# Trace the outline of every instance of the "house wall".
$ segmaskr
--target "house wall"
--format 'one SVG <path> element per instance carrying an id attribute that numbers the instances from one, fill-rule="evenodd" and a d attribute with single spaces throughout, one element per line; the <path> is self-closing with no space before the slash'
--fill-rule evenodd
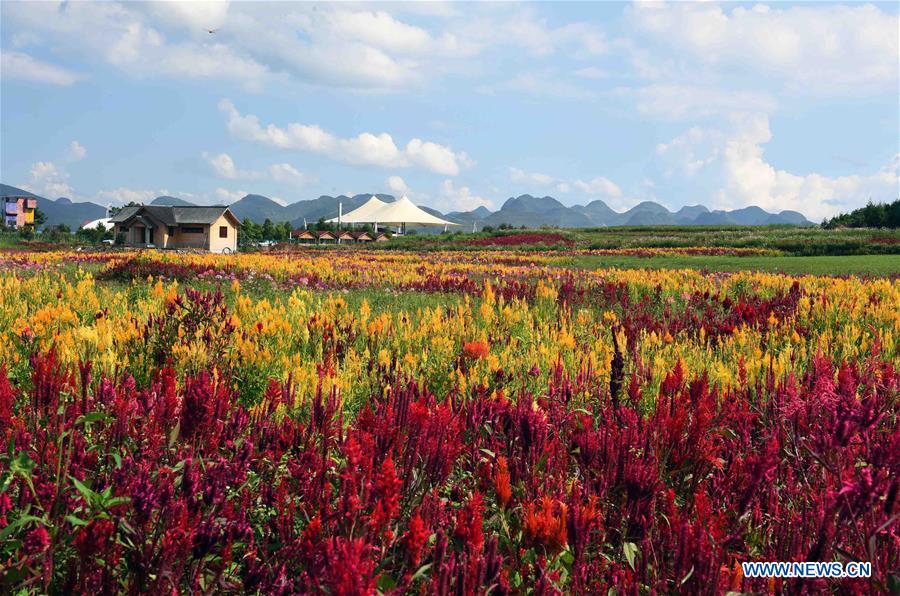
<path id="1" fill-rule="evenodd" d="M 32 199 L 21 197 L 17 198 L 8 198 L 2 199 L 3 211 L 3 223 L 7 226 L 12 226 L 17 228 L 21 228 L 34 224 L 35 209 L 37 204 L 36 199 Z"/>
<path id="2" fill-rule="evenodd" d="M 203 226 L 199 225 L 193 226 L 182 226 L 180 225 L 176 227 L 176 233 L 170 240 L 169 248 L 186 248 L 207 249 L 209 242 L 209 226 Z M 203 233 L 185 233 L 184 227 L 190 228 L 194 227 L 203 229 Z"/>
<path id="3" fill-rule="evenodd" d="M 223 214 L 208 229 L 210 238 L 209 243 L 209 251 L 216 253 L 222 253 L 227 247 L 232 253 L 237 251 L 237 228 L 230 219 Z M 219 230 L 220 226 L 226 226 L 228 230 L 228 238 L 219 238 Z"/>

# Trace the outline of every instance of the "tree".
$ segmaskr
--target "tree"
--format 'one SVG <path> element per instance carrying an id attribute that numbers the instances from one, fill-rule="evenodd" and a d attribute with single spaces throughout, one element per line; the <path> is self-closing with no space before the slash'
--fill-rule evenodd
<path id="1" fill-rule="evenodd" d="M 270 218 L 266 218 L 262 226 L 261 234 L 263 240 L 273 240 L 275 236 L 275 227 Z"/>
<path id="2" fill-rule="evenodd" d="M 847 213 L 843 213 L 823 222 L 822 227 L 828 229 L 840 227 L 861 228 L 900 228 L 900 198 L 891 203 L 875 203 L 871 201 L 864 207 Z"/>
<path id="3" fill-rule="evenodd" d="M 63 243 L 71 240 L 71 230 L 68 225 L 62 223 L 57 225 L 45 227 L 41 233 L 41 238 L 47 242 L 56 243 Z"/>
<path id="4" fill-rule="evenodd" d="M 240 226 L 238 239 L 241 246 L 248 246 L 260 240 L 261 234 L 261 227 L 249 218 L 245 218 Z"/>
<path id="5" fill-rule="evenodd" d="M 46 223 L 47 218 L 45 213 L 41 210 L 39 208 L 35 208 L 34 215 L 34 221 L 35 227 L 39 227 Z"/>
<path id="6" fill-rule="evenodd" d="M 86 228 L 79 228 L 75 233 L 75 238 L 80 242 L 94 244 L 100 244 L 104 239 L 113 239 L 113 228 L 107 229 L 103 224 L 99 224 L 96 228 L 84 229 Z"/>

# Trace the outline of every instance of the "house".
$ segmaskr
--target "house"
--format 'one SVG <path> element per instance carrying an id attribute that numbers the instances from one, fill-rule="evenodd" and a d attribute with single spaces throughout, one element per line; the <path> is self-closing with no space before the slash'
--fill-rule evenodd
<path id="1" fill-rule="evenodd" d="M 336 239 L 335 235 L 329 231 L 317 231 L 316 234 L 317 242 L 321 243 L 324 242 L 334 242 Z"/>
<path id="2" fill-rule="evenodd" d="M 301 241 L 312 241 L 316 240 L 316 236 L 310 231 L 302 229 L 296 229 L 292 231 L 291 236 L 294 240 Z"/>
<path id="3" fill-rule="evenodd" d="M 356 236 L 356 241 L 359 242 L 368 242 L 372 241 L 372 237 L 367 233 L 365 231 L 358 233 Z"/>
<path id="4" fill-rule="evenodd" d="M 15 196 L 5 196 L 0 200 L 3 204 L 4 218 L 4 226 L 19 229 L 30 227 L 34 227 L 35 219 L 35 211 L 37 207 L 37 199 L 33 197 Z"/>
<path id="5" fill-rule="evenodd" d="M 115 235 L 118 241 L 125 245 L 171 249 L 181 249 L 190 248 L 206 250 L 217 253 L 231 253 L 237 251 L 237 236 L 239 221 L 226 206 L 176 206 L 142 205 L 123 208 L 109 220 L 115 227 Z"/>

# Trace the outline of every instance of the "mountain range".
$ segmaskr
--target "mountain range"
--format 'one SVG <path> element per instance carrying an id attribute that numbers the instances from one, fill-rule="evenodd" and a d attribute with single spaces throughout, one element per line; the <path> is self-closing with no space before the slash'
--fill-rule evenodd
<path id="1" fill-rule="evenodd" d="M 685 206 L 674 212 L 655 202 L 644 201 L 624 212 L 616 212 L 600 199 L 582 205 L 566 206 L 551 196 L 538 197 L 526 194 L 507 199 L 499 210 L 492 211 L 483 206 L 470 211 L 442 213 L 429 207 L 422 207 L 426 212 L 464 225 L 464 229 L 473 224 L 479 227 L 503 224 L 532 227 L 549 226 L 580 228 L 614 226 L 685 225 L 815 225 L 799 213 L 787 210 L 772 214 L 756 206 L 733 210 L 710 210 L 702 205 Z M 358 207 L 372 195 L 368 193 L 351 196 L 341 195 L 335 197 L 326 195 L 285 205 L 261 195 L 249 194 L 229 206 L 239 220 L 248 218 L 259 223 L 268 218 L 274 222 L 290 221 L 296 227 L 302 226 L 304 221 L 312 224 L 321 218 L 336 217 L 341 203 L 345 214 Z M 64 223 L 74 230 L 86 222 L 106 216 L 106 209 L 94 203 L 74 202 L 66 198 L 47 199 L 15 187 L 0 184 L 0 196 L 12 195 L 37 197 L 39 209 L 47 215 L 47 225 Z M 190 206 L 190 201 L 170 196 L 159 196 L 150 204 Z M 393 195 L 375 194 L 382 200 L 388 202 L 395 200 Z"/>

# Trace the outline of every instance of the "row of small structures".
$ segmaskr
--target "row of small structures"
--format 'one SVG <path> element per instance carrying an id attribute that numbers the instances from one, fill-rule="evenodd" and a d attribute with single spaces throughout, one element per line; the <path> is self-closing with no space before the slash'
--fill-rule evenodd
<path id="1" fill-rule="evenodd" d="M 389 237 L 383 232 L 376 232 L 372 233 L 364 231 L 355 232 L 347 230 L 330 231 L 324 230 L 316 230 L 296 229 L 291 234 L 292 239 L 300 242 L 315 243 L 355 243 L 380 242 L 389 240 Z"/>

